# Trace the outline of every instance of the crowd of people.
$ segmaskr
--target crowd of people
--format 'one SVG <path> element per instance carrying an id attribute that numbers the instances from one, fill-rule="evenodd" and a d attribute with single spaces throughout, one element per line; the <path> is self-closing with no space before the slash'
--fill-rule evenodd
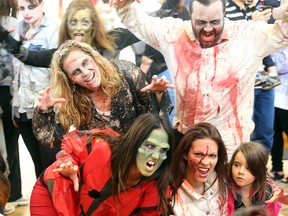
<path id="1" fill-rule="evenodd" d="M 0 133 L 4 138 L 0 145 L 0 214 L 11 214 L 18 205 L 30 205 L 30 215 L 189 215 L 248 215 L 257 212 L 262 215 L 278 215 L 283 204 L 288 205 L 288 193 L 276 186 L 275 179 L 287 184 L 282 161 L 284 140 L 282 133 L 288 134 L 288 87 L 287 80 L 288 68 L 283 65 L 288 54 L 287 3 L 275 1 L 193 0 L 189 2 L 181 0 L 167 0 L 159 10 L 150 15 L 145 12 L 138 1 L 128 0 L 109 0 L 126 28 L 106 30 L 104 21 L 92 0 L 71 0 L 59 26 L 51 21 L 45 13 L 43 0 L 0 0 L 3 6 L 0 10 L 0 87 L 3 128 Z M 30 200 L 22 196 L 18 146 L 20 133 L 33 161 L 37 179 Z M 140 40 L 147 44 L 141 66 L 118 58 L 120 50 Z M 267 166 L 269 153 L 272 157 L 272 170 L 268 173 Z M 19 10 L 24 20 L 16 20 Z"/>

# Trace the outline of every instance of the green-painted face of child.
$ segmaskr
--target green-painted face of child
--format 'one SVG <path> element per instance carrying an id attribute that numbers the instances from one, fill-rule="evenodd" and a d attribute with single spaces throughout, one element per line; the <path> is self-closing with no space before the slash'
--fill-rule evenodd
<path id="1" fill-rule="evenodd" d="M 167 152 L 169 151 L 170 147 L 169 143 L 168 142 L 168 134 L 162 129 L 156 129 L 151 132 L 151 133 L 147 139 L 142 143 L 138 150 L 138 153 L 136 159 L 136 164 L 139 171 L 142 175 L 148 177 L 152 175 L 161 165 L 163 161 L 167 158 Z"/>
<path id="2" fill-rule="evenodd" d="M 91 17 L 91 13 L 89 9 L 83 9 L 85 10 L 80 10 L 76 12 L 70 17 L 68 19 L 68 25 L 67 23 L 68 29 L 68 33 L 71 39 L 73 39 L 77 41 L 86 43 L 91 45 L 92 41 L 92 37 L 93 23 Z"/>

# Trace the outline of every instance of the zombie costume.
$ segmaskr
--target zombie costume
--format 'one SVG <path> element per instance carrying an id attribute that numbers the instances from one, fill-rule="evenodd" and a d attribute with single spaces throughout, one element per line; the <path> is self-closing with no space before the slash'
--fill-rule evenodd
<path id="1" fill-rule="evenodd" d="M 58 152 L 56 162 L 47 169 L 41 179 L 46 188 L 46 199 L 48 194 L 47 191 L 48 189 L 52 197 L 53 206 L 46 206 L 51 204 L 51 202 L 42 203 L 44 199 L 37 199 L 32 192 L 31 199 L 31 212 L 36 214 L 38 210 L 43 212 L 43 207 L 56 209 L 50 212 L 57 212 L 58 215 L 79 215 L 80 211 L 84 215 L 119 215 L 123 216 L 134 215 L 160 215 L 161 211 L 157 210 L 158 200 L 158 189 L 155 181 L 152 176 L 148 178 L 143 178 L 135 185 L 128 188 L 124 191 L 120 193 L 118 197 L 112 196 L 111 185 L 111 172 L 110 168 L 111 154 L 111 150 L 109 144 L 101 138 L 97 138 L 87 141 L 88 136 L 97 132 L 101 132 L 111 136 L 117 136 L 117 133 L 110 129 L 106 129 L 102 131 L 98 129 L 90 131 L 74 131 L 65 135 L 62 144 L 62 151 Z M 73 190 L 73 184 L 71 180 L 52 170 L 59 167 L 59 165 L 70 160 L 75 164 L 79 166 L 79 194 Z M 38 191 L 43 190 L 43 186 L 41 187 L 38 179 Z"/>
<path id="2" fill-rule="evenodd" d="M 288 45 L 287 35 L 288 33 L 287 24 L 283 21 L 277 21 L 274 25 L 270 25 L 263 22 L 243 21 L 230 22 L 225 20 L 223 31 L 216 45 L 203 49 L 200 45 L 193 32 L 191 21 L 184 21 L 179 19 L 167 18 L 161 19 L 147 16 L 136 1 L 132 3 L 128 3 L 122 8 L 118 10 L 118 14 L 125 26 L 141 40 L 160 51 L 163 55 L 176 86 L 175 93 L 175 115 L 173 123 L 174 127 L 181 133 L 185 133 L 189 127 L 196 123 L 205 121 L 217 126 L 227 149 L 229 158 L 236 148 L 243 142 L 250 140 L 250 136 L 254 128 L 254 124 L 252 120 L 253 104 L 253 94 L 256 72 L 264 57 Z M 198 37 L 205 37 L 204 33 Z"/>
<path id="3" fill-rule="evenodd" d="M 14 75 L 13 86 L 13 107 L 16 118 L 20 118 L 21 114 L 25 113 L 28 119 L 32 119 L 34 109 L 36 105 L 39 91 L 43 90 L 49 85 L 50 75 L 50 69 L 46 68 L 32 67 L 25 65 L 17 59 L 13 58 Z M 23 46 L 29 50 L 34 51 L 41 50 L 45 50 L 55 48 L 58 46 L 58 25 L 55 23 L 50 21 L 48 16 L 44 15 L 42 19 L 39 27 L 35 31 L 33 35 L 29 38 L 25 35 L 29 29 L 28 24 L 23 20 L 20 22 L 17 29 L 23 41 Z"/>
<path id="4" fill-rule="evenodd" d="M 123 132 L 136 117 L 142 114 L 152 110 L 156 107 L 151 104 L 151 98 L 156 96 L 145 92 L 140 92 L 140 90 L 147 85 L 145 74 L 137 67 L 133 64 L 126 61 L 116 60 L 112 61 L 123 80 L 124 86 L 117 94 L 112 97 L 111 102 L 111 111 L 110 122 L 99 113 L 97 111 L 91 99 L 91 108 L 92 117 L 89 125 L 86 125 L 78 130 L 87 130 L 95 128 L 105 128 L 109 127 L 118 132 Z M 33 128 L 36 138 L 45 144 L 54 142 L 54 145 L 60 143 L 62 136 L 66 133 L 58 122 L 56 116 L 57 110 L 56 108 L 51 110 L 47 113 L 40 112 L 39 110 L 35 109 L 33 121 Z M 161 109 L 169 106 L 169 97 L 166 92 L 160 105 Z"/>
<path id="5" fill-rule="evenodd" d="M 40 145 L 33 133 L 32 126 L 32 121 L 34 109 L 36 106 L 39 91 L 44 90 L 49 85 L 50 77 L 50 69 L 46 68 L 39 68 L 28 66 L 24 64 L 14 57 L 12 60 L 14 71 L 14 76 L 12 84 L 13 95 L 12 104 L 13 113 L 19 129 L 19 131 L 32 158 L 35 168 L 35 172 L 37 177 L 41 174 L 43 170 L 53 162 L 55 158 L 49 155 L 55 155 L 58 150 Z M 46 14 L 42 17 L 41 22 L 37 28 L 33 32 L 33 34 L 28 33 L 30 28 L 28 24 L 23 19 L 19 24 L 17 30 L 24 41 L 23 42 L 24 47 L 29 50 L 41 50 L 54 48 L 58 46 L 58 25 L 49 19 Z"/>

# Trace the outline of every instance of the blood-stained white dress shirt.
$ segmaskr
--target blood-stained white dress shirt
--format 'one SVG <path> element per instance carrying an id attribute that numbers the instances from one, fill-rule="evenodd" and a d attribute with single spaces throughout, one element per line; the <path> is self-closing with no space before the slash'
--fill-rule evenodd
<path id="1" fill-rule="evenodd" d="M 282 21 L 276 21 L 275 24 L 268 24 L 262 21 L 225 21 L 223 32 L 218 44 L 212 47 L 203 49 L 200 46 L 193 33 L 191 21 L 184 21 L 170 17 L 161 19 L 149 16 L 143 12 L 138 2 L 134 2 L 118 10 L 118 14 L 126 27 L 141 40 L 158 50 L 163 54 L 169 70 L 176 86 L 175 93 L 175 116 L 173 121 L 174 127 L 184 134 L 189 127 L 199 122 L 208 122 L 216 126 L 220 133 L 226 146 L 229 159 L 237 147 L 242 143 L 250 140 L 250 136 L 254 128 L 254 124 L 252 120 L 255 78 L 257 69 L 262 63 L 262 58 L 288 45 L 288 24 Z"/>

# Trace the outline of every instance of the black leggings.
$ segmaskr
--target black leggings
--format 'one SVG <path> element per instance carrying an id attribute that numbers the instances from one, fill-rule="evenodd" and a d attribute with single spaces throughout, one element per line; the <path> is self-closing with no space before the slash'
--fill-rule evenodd
<path id="1" fill-rule="evenodd" d="M 19 129 L 20 133 L 29 152 L 32 158 L 34 165 L 35 169 L 36 177 L 39 177 L 42 172 L 51 164 L 55 161 L 55 156 L 60 149 L 60 145 L 55 146 L 57 147 L 52 148 L 44 145 L 39 142 L 34 135 L 32 128 L 32 119 L 27 119 L 26 114 L 21 114 L 20 118 L 15 118 L 16 121 L 19 127 Z"/>
<path id="2" fill-rule="evenodd" d="M 284 146 L 284 142 L 282 134 L 283 130 L 287 135 L 288 133 L 288 110 L 281 109 L 275 107 L 275 111 L 274 130 L 274 140 L 271 152 L 272 160 L 272 170 L 277 172 L 282 171 L 283 171 L 283 163 L 282 159 L 283 159 Z"/>
<path id="3" fill-rule="evenodd" d="M 20 170 L 19 153 L 18 142 L 19 134 L 19 130 L 14 127 L 12 120 L 12 110 L 11 103 L 12 97 L 10 91 L 10 86 L 0 86 L 0 105 L 3 111 L 2 121 L 3 123 L 4 133 L 6 146 L 7 156 L 7 160 L 9 165 L 10 173 L 8 177 L 11 185 L 11 190 L 8 202 L 14 201 L 22 197 L 21 189 L 21 175 Z"/>

